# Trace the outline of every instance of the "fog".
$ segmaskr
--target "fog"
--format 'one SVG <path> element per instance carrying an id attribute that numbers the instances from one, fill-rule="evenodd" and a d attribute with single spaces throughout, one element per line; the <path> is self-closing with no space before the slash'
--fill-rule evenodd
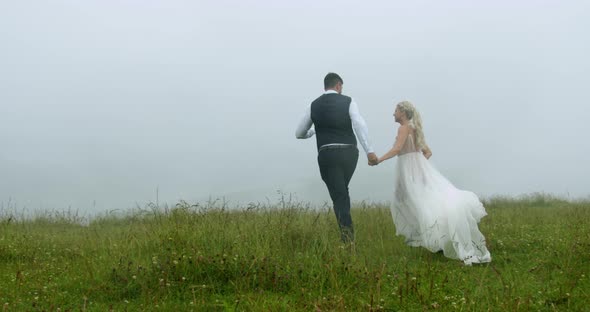
<path id="1" fill-rule="evenodd" d="M 570 198 L 589 197 L 590 171 L 588 164 L 590 123 L 588 84 L 590 71 L 590 5 L 584 1 L 341 1 L 213 1 L 141 0 L 33 1 L 0 1 L 0 202 L 24 209 L 73 209 L 89 213 L 131 208 L 151 202 L 174 204 L 182 199 L 190 202 L 222 199 L 236 205 L 252 202 L 277 202 L 282 194 L 319 205 L 330 199 L 317 170 L 315 139 L 295 140 L 295 129 L 307 105 L 323 92 L 323 78 L 327 72 L 337 72 L 344 80 L 344 94 L 354 97 L 369 128 L 371 142 L 379 156 L 392 146 L 398 126 L 392 118 L 395 102 L 411 100 L 422 114 L 426 139 L 433 151 L 432 163 L 459 188 L 470 190 L 483 197 L 541 192 Z M 392 193 L 395 159 L 372 168 L 361 155 L 350 189 L 354 201 L 385 202 Z"/>

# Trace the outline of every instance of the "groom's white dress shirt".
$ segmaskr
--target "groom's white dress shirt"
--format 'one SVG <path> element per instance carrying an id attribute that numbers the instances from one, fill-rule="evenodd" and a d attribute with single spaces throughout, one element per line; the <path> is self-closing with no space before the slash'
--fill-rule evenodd
<path id="1" fill-rule="evenodd" d="M 360 114 L 357 104 L 354 99 L 351 98 L 351 102 L 349 108 L 349 113 L 352 123 L 353 129 L 366 154 L 373 153 L 373 149 L 369 141 L 368 130 L 365 120 Z M 312 128 L 313 122 L 311 118 L 311 103 L 306 109 L 304 115 L 299 124 L 296 130 L 296 137 L 299 139 L 306 139 L 312 137 L 315 133 L 315 129 Z M 328 90 L 324 94 L 337 93 L 335 90 Z"/>

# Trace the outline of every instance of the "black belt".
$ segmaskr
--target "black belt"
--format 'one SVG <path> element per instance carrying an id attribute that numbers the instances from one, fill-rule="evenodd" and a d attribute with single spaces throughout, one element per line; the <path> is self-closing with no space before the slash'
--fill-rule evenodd
<path id="1" fill-rule="evenodd" d="M 333 149 L 341 149 L 352 148 L 356 148 L 356 145 L 352 144 L 328 144 L 320 147 L 318 151 L 320 152 L 324 150 Z"/>

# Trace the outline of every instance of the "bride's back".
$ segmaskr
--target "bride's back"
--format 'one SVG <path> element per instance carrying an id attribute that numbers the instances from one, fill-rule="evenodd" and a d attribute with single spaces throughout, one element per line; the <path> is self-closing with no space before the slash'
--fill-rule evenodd
<path id="1" fill-rule="evenodd" d="M 413 152 L 420 152 L 421 150 L 416 145 L 415 140 L 416 132 L 414 128 L 410 126 L 410 132 L 400 152 L 400 156 L 401 155 Z"/>

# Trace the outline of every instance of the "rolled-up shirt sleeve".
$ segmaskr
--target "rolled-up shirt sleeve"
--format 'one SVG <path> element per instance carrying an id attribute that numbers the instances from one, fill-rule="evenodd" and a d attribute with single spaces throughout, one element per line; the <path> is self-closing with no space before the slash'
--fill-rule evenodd
<path id="1" fill-rule="evenodd" d="M 357 103 L 352 98 L 349 109 L 349 113 L 352 123 L 354 131 L 356 135 L 366 154 L 373 153 L 374 151 L 369 139 L 368 128 L 364 119 L 360 114 Z"/>
<path id="2" fill-rule="evenodd" d="M 303 117 L 299 123 L 297 127 L 295 135 L 297 139 L 306 139 L 312 137 L 315 133 L 315 129 L 312 128 L 313 122 L 311 118 L 311 105 L 309 105 L 306 109 Z"/>

